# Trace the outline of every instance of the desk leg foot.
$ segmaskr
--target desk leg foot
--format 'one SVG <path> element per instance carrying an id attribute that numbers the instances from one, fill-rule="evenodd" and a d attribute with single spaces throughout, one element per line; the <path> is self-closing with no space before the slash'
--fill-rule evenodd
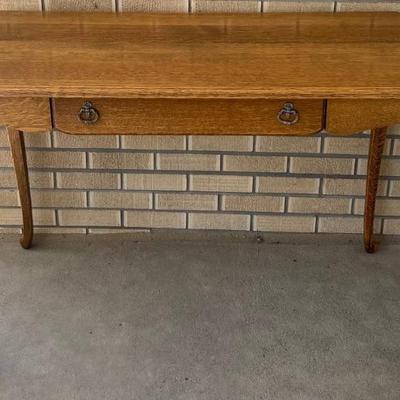
<path id="1" fill-rule="evenodd" d="M 8 127 L 7 130 L 12 154 L 13 158 L 19 193 L 22 211 L 23 222 L 22 237 L 20 241 L 21 245 L 24 249 L 28 249 L 31 247 L 33 238 L 33 227 L 32 208 L 27 163 L 23 132 L 15 130 L 14 128 Z"/>
<path id="2" fill-rule="evenodd" d="M 367 178 L 365 202 L 364 223 L 364 242 L 365 250 L 369 253 L 374 253 L 377 246 L 373 238 L 376 197 L 379 179 L 381 160 L 384 147 L 387 128 L 372 129 L 370 141 Z"/>

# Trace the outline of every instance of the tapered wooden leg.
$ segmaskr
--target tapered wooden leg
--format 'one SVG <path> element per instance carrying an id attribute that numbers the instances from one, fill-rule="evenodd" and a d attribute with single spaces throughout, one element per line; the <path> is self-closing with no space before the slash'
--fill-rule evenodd
<path id="1" fill-rule="evenodd" d="M 23 234 L 20 242 L 23 248 L 27 249 L 31 248 L 33 236 L 33 227 L 32 210 L 30 190 L 28 171 L 26 159 L 26 154 L 24 142 L 23 132 L 14 129 L 10 127 L 7 128 L 13 158 L 19 193 L 22 210 L 23 222 L 23 226 L 22 230 Z"/>
<path id="2" fill-rule="evenodd" d="M 365 202 L 364 223 L 364 240 L 365 250 L 369 253 L 374 253 L 376 249 L 376 244 L 373 238 L 376 197 L 379 179 L 381 160 L 384 147 L 387 128 L 372 129 L 370 141 L 367 178 Z"/>

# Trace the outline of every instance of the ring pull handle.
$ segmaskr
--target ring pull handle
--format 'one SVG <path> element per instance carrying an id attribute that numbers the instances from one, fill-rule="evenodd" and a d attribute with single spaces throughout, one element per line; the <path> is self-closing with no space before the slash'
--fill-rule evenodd
<path id="1" fill-rule="evenodd" d="M 83 123 L 89 125 L 95 124 L 99 119 L 100 115 L 97 109 L 93 106 L 92 102 L 88 101 L 83 104 L 83 105 L 78 114 L 78 119 Z"/>
<path id="2" fill-rule="evenodd" d="M 279 113 L 278 112 L 277 118 L 279 122 L 285 125 L 291 125 L 296 124 L 299 120 L 299 114 L 297 110 L 294 107 L 293 103 L 285 103 L 283 107 Z"/>

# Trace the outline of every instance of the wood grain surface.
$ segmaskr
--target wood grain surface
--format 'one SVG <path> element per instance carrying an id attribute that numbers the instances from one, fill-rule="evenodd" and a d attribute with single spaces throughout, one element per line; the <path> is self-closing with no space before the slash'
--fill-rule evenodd
<path id="1" fill-rule="evenodd" d="M 365 201 L 364 218 L 364 244 L 365 250 L 369 253 L 374 253 L 376 250 L 376 243 L 373 238 L 376 201 L 376 194 L 377 194 L 382 156 L 384 148 L 387 128 L 380 128 L 376 129 L 373 129 L 371 133 L 370 142 L 368 164 L 368 173 L 367 177 Z"/>
<path id="2" fill-rule="evenodd" d="M 243 100 L 231 99 L 227 100 L 211 99 L 101 99 L 93 100 L 93 105 L 100 115 L 98 122 L 92 125 L 87 125 L 81 122 L 77 117 L 85 99 L 55 99 L 53 103 L 54 123 L 55 128 L 66 132 L 80 134 L 224 134 L 247 135 L 251 134 L 304 135 L 316 133 L 322 129 L 323 101 L 317 100 L 293 100 L 294 105 L 300 116 L 298 123 L 291 125 L 285 125 L 279 122 L 277 117 L 287 100 Z"/>
<path id="3" fill-rule="evenodd" d="M 190 15 L 107 13 L 73 13 L 45 14 L 0 12 L 0 96 L 97 97 L 116 97 L 143 98 L 147 97 L 254 98 L 400 98 L 400 13 L 354 13 L 272 14 L 212 15 L 208 14 Z"/>
<path id="4" fill-rule="evenodd" d="M 337 99 L 328 101 L 326 123 L 326 128 L 328 132 L 338 134 L 349 134 L 373 128 L 379 128 L 391 125 L 400 122 L 400 100 L 393 99 L 391 100 L 384 99 L 378 100 L 354 100 Z"/>
<path id="5" fill-rule="evenodd" d="M 23 132 L 17 130 L 11 127 L 7 128 L 10 146 L 14 164 L 21 205 L 22 217 L 23 222 L 22 237 L 20 241 L 22 247 L 28 249 L 31 247 L 33 238 L 33 226 L 32 205 L 26 155 Z"/>
<path id="6" fill-rule="evenodd" d="M 18 130 L 30 132 L 41 132 L 51 129 L 50 103 L 48 98 L 8 98 L 0 97 L 0 124 L 11 126 Z"/>

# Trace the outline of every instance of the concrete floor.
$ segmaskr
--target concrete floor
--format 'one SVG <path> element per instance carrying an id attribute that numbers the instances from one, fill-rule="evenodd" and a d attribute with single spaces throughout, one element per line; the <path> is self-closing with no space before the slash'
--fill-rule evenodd
<path id="1" fill-rule="evenodd" d="M 266 236 L 263 243 L 258 243 L 253 235 L 187 234 L 171 236 L 164 234 L 128 236 L 36 236 L 36 248 L 29 251 L 21 250 L 14 236 L 2 237 L 0 241 L 0 400 L 7 400 L 159 400 L 333 400 L 399 400 L 400 393 L 400 242 L 387 238 L 376 255 L 364 254 L 359 236 Z"/>

